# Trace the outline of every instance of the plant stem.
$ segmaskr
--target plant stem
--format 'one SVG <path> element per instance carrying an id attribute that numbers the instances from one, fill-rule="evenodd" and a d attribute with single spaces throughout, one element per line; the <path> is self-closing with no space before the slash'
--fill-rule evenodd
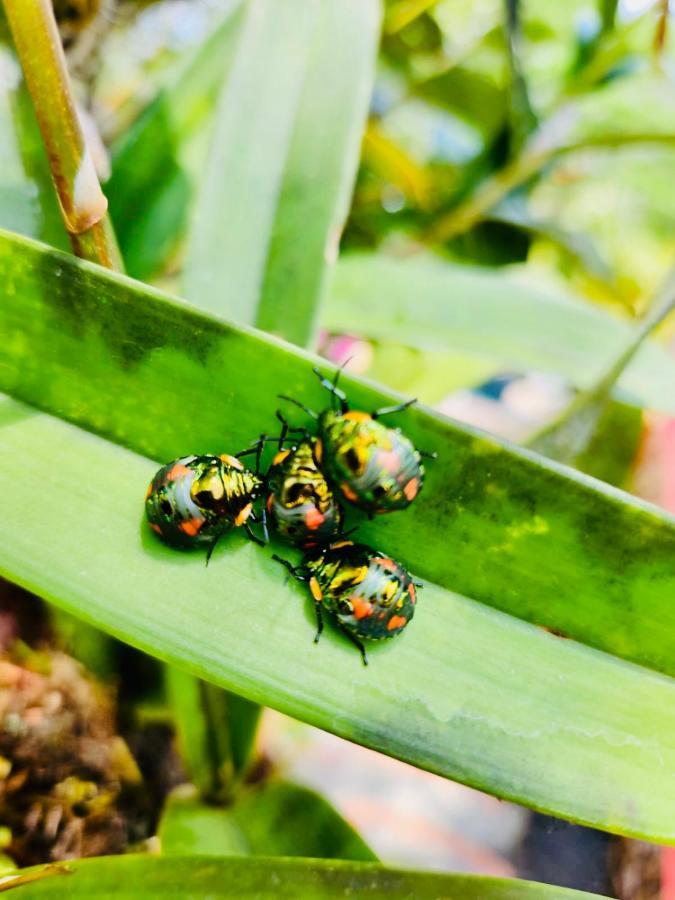
<path id="1" fill-rule="evenodd" d="M 596 425 L 608 402 L 612 389 L 643 343 L 675 308 L 675 264 L 670 270 L 656 296 L 627 344 L 617 355 L 607 371 L 592 388 L 578 395 L 556 420 L 539 431 L 527 442 L 530 448 L 558 461 L 570 463 L 583 452 L 592 438 Z"/>
<path id="2" fill-rule="evenodd" d="M 77 255 L 110 268 L 121 270 L 122 265 L 112 228 L 107 215 L 107 201 L 101 189 L 79 121 L 72 93 L 64 55 L 50 0 L 2 0 L 42 135 L 63 217 L 74 251 Z"/>
<path id="3" fill-rule="evenodd" d="M 632 134 L 610 133 L 585 137 L 581 139 L 571 139 L 570 134 L 577 115 L 576 103 L 572 100 L 548 119 L 528 141 L 517 158 L 482 183 L 476 191 L 456 207 L 441 215 L 422 235 L 422 241 L 426 244 L 444 243 L 472 228 L 494 207 L 514 189 L 536 175 L 549 161 L 561 154 L 589 147 L 609 147 L 633 144 L 647 144 L 651 143 L 668 144 L 673 143 L 673 137 L 666 134 L 645 132 Z"/>

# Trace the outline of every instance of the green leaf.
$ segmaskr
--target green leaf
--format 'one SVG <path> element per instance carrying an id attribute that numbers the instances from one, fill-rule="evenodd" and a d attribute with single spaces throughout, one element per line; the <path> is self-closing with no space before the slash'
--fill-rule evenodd
<path id="1" fill-rule="evenodd" d="M 20 898 L 62 897 L 67 889 L 69 898 L 137 898 L 141 885 L 143 897 L 163 899 L 169 896 L 179 896 L 185 900 L 201 900 L 205 897 L 275 899 L 301 897 L 305 900 L 350 896 L 386 900 L 391 897 L 428 899 L 451 896 L 454 900 L 541 900 L 572 900 L 598 896 L 582 892 L 530 882 L 465 875 L 451 875 L 390 869 L 371 863 L 295 859 L 172 857 L 155 858 L 138 855 L 73 861 L 59 867 L 53 866 L 44 879 L 14 889 Z M 43 871 L 45 867 L 22 870 L 18 877 L 27 880 Z"/>
<path id="2" fill-rule="evenodd" d="M 247 767 L 259 717 L 260 709 L 243 698 L 214 687 L 172 667 L 165 667 L 166 687 L 175 723 L 181 755 L 191 780 L 199 789 L 202 796 L 209 798 L 228 798 L 233 794 Z"/>
<path id="3" fill-rule="evenodd" d="M 239 855 L 298 856 L 368 861 L 377 858 L 358 834 L 325 799 L 312 791 L 288 782 L 269 782 L 249 788 L 240 795 L 233 806 L 226 808 L 211 806 L 183 794 L 180 789 L 171 796 L 160 823 L 159 834 L 163 852 L 172 855 Z"/>
<path id="4" fill-rule="evenodd" d="M 436 261 L 402 261 L 362 253 L 341 260 L 332 277 L 322 323 L 329 331 L 353 333 L 382 340 L 393 340 L 426 350 L 458 350 L 489 358 L 506 367 L 559 372 L 582 388 L 593 386 L 635 330 L 632 325 L 590 305 L 542 291 L 499 274 Z M 675 360 L 655 342 L 645 343 L 618 383 L 629 400 L 640 406 L 675 413 Z"/>
<path id="5" fill-rule="evenodd" d="M 250 4 L 234 64 L 220 100 L 210 154 L 191 231 L 184 281 L 186 297 L 204 309 L 229 315 L 232 319 L 261 326 L 300 344 L 309 342 L 327 263 L 336 253 L 341 229 L 347 213 L 371 88 L 379 30 L 379 5 L 376 0 L 345 0 L 338 4 L 325 0 L 255 0 Z"/>
<path id="6" fill-rule="evenodd" d="M 448 109 L 478 129 L 486 139 L 491 139 L 505 123 L 506 115 L 506 90 L 482 73 L 462 65 L 454 65 L 446 71 L 414 84 L 413 89 L 415 95 Z"/>
<path id="7" fill-rule="evenodd" d="M 156 273 L 176 247 L 184 233 L 200 167 L 206 154 L 206 142 L 218 91 L 231 63 L 241 22 L 240 0 L 231 0 L 223 12 L 222 20 L 204 44 L 187 59 L 140 117 L 112 148 L 112 175 L 106 186 L 111 215 L 129 274 L 139 278 L 147 278 Z"/>
<path id="8" fill-rule="evenodd" d="M 235 533 L 220 545 L 208 569 L 201 554 L 178 553 L 160 544 L 143 523 L 142 496 L 157 464 L 135 453 L 165 461 L 186 452 L 239 449 L 273 423 L 279 387 L 318 408 L 326 399 L 309 370 L 314 358 L 272 338 L 204 316 L 154 290 L 15 236 L 1 235 L 0 280 L 6 293 L 0 316 L 0 387 L 127 446 L 127 450 L 8 399 L 0 406 L 0 491 L 7 514 L 0 522 L 0 573 L 145 651 L 253 700 L 436 772 L 556 814 L 612 830 L 674 842 L 675 686 L 672 680 L 539 629 L 475 601 L 484 601 L 626 658 L 672 672 L 675 526 L 670 516 L 576 473 L 419 409 L 405 414 L 405 427 L 420 447 L 439 451 L 421 499 L 405 513 L 362 525 L 358 536 L 390 551 L 427 582 L 415 621 L 402 638 L 372 647 L 370 669 L 363 669 L 353 648 L 330 628 L 318 648 L 312 645 L 312 601 L 301 585 L 288 584 L 270 555 Z M 374 409 L 392 397 L 345 377 L 355 408 Z"/>

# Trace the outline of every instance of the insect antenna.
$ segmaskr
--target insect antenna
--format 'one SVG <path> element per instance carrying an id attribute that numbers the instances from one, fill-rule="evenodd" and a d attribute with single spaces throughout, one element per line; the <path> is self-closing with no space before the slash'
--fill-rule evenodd
<path id="1" fill-rule="evenodd" d="M 403 411 L 407 409 L 418 401 L 414 398 L 390 407 L 384 407 L 374 411 L 371 415 L 373 419 Z"/>
<path id="2" fill-rule="evenodd" d="M 332 408 L 334 408 L 334 401 L 338 402 L 340 410 L 343 414 L 347 412 L 349 408 L 346 395 L 341 389 L 337 387 L 337 380 L 342 369 L 338 369 L 335 378 L 334 382 L 330 382 L 315 366 L 312 371 L 318 378 L 321 384 L 331 395 L 331 400 Z"/>
<path id="3" fill-rule="evenodd" d="M 313 411 L 296 399 L 286 395 L 278 394 L 278 398 L 292 403 L 303 411 L 308 415 L 314 419 L 318 419 L 318 415 Z"/>

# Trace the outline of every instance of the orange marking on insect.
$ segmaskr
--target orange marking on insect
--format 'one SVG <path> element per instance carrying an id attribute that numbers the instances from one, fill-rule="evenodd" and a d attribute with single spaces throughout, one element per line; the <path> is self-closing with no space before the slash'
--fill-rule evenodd
<path id="1" fill-rule="evenodd" d="M 416 602 L 416 592 L 414 584 L 410 582 L 407 588 L 413 606 Z"/>
<path id="2" fill-rule="evenodd" d="M 277 453 L 273 459 L 272 465 L 277 465 L 287 458 L 291 451 L 289 450 L 282 450 Z"/>
<path id="3" fill-rule="evenodd" d="M 390 558 L 382 557 L 377 560 L 379 566 L 384 569 L 388 571 L 396 571 L 398 567 L 396 563 Z"/>
<path id="4" fill-rule="evenodd" d="M 234 468 L 240 471 L 244 471 L 244 467 L 240 460 L 230 455 L 226 454 L 221 454 L 219 458 L 224 462 Z"/>
<path id="5" fill-rule="evenodd" d="M 252 503 L 249 503 L 238 513 L 234 520 L 234 523 L 236 526 L 240 526 L 244 524 L 250 515 L 252 511 Z"/>
<path id="6" fill-rule="evenodd" d="M 320 587 L 318 582 L 315 576 L 312 576 L 309 581 L 309 586 L 311 594 L 316 603 L 321 602 L 323 598 L 323 594 Z"/>
<path id="7" fill-rule="evenodd" d="M 351 489 L 347 483 L 343 483 L 339 486 L 342 492 L 348 500 L 354 502 L 358 500 L 357 494 Z"/>
<path id="8" fill-rule="evenodd" d="M 323 450 L 323 446 L 321 440 L 317 439 L 314 446 L 314 453 L 316 461 L 320 464 L 322 462 Z"/>
<path id="9" fill-rule="evenodd" d="M 390 631 L 401 628 L 407 623 L 407 619 L 402 616 L 397 616 L 395 615 L 390 618 L 387 624 L 387 630 Z"/>
<path id="10" fill-rule="evenodd" d="M 186 534 L 190 536 L 196 536 L 200 530 L 205 520 L 200 518 L 193 518 L 180 523 L 178 527 Z"/>
<path id="11" fill-rule="evenodd" d="M 419 488 L 419 483 L 417 478 L 413 477 L 406 484 L 403 489 L 404 494 L 410 502 L 415 498 L 418 492 Z"/>
<path id="12" fill-rule="evenodd" d="M 357 620 L 371 616 L 373 613 L 373 607 L 371 603 L 358 595 L 353 595 L 349 598 L 352 604 L 354 615 Z"/>
<path id="13" fill-rule="evenodd" d="M 267 509 L 267 511 L 271 513 L 275 499 L 275 495 L 271 493 L 268 497 L 266 505 Z"/>
<path id="14" fill-rule="evenodd" d="M 365 412 L 361 411 L 349 411 L 343 414 L 343 419 L 353 421 L 362 422 L 367 421 L 372 419 L 371 415 Z"/>
<path id="15" fill-rule="evenodd" d="M 150 496 L 152 492 L 153 486 L 153 482 L 151 482 L 148 486 L 145 496 L 146 501 Z"/>
<path id="16" fill-rule="evenodd" d="M 149 523 L 151 528 L 155 533 L 159 534 L 163 533 L 161 528 L 158 524 L 154 523 Z"/>
<path id="17" fill-rule="evenodd" d="M 322 525 L 325 520 L 325 516 L 316 508 L 310 508 L 305 515 L 305 525 L 311 530 L 316 530 Z"/>
<path id="18" fill-rule="evenodd" d="M 174 481 L 183 476 L 189 474 L 190 469 L 184 465 L 180 463 L 176 463 L 169 471 L 166 476 L 167 479 Z"/>

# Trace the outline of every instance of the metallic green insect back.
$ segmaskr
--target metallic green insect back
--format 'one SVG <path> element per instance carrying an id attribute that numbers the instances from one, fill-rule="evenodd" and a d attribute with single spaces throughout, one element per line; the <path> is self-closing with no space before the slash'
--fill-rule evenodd
<path id="1" fill-rule="evenodd" d="M 145 503 L 146 515 L 151 528 L 169 545 L 184 549 L 206 545 L 212 547 L 224 532 L 235 526 L 243 526 L 248 529 L 248 520 L 252 513 L 253 504 L 262 483 L 261 479 L 246 469 L 236 457 L 224 454 L 220 456 L 208 455 L 182 457 L 160 468 L 149 485 Z"/>
<path id="2" fill-rule="evenodd" d="M 273 557 L 287 567 L 294 577 L 307 583 L 314 599 L 317 618 L 317 642 L 323 628 L 322 610 L 326 610 L 333 615 L 338 626 L 360 650 L 365 665 L 367 660 L 362 640 L 377 640 L 390 638 L 400 633 L 413 618 L 416 602 L 416 584 L 405 568 L 385 554 L 365 545 L 343 540 L 309 552 L 299 567 L 295 567 L 278 556 Z"/>
<path id="3" fill-rule="evenodd" d="M 415 499 L 423 484 L 424 470 L 419 453 L 408 438 L 397 429 L 386 427 L 368 414 L 355 411 L 343 413 L 326 410 L 319 416 L 319 432 L 322 450 L 322 462 L 327 475 L 340 489 L 348 501 L 371 513 L 384 513 L 406 508 Z"/>
<path id="4" fill-rule="evenodd" d="M 319 589 L 315 599 L 336 616 L 339 623 L 358 637 L 372 640 L 390 638 L 401 632 L 413 617 L 416 603 L 416 589 L 411 576 L 401 565 L 386 555 L 363 544 L 341 541 L 327 547 L 306 558 L 305 565 L 311 576 L 310 585 L 314 592 Z"/>
<path id="5" fill-rule="evenodd" d="M 301 547 L 309 548 L 326 542 L 341 531 L 343 514 L 317 462 L 315 455 L 316 442 L 308 437 L 290 449 L 280 450 L 275 457 L 267 475 L 267 511 L 269 519 L 278 534 L 287 541 Z"/>

